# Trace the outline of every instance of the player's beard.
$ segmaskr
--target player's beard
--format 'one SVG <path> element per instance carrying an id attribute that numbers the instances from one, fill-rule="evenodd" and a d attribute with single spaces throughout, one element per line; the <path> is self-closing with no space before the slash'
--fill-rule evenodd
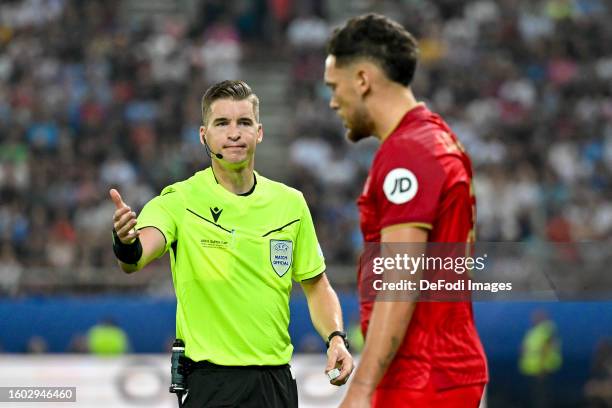
<path id="1" fill-rule="evenodd" d="M 347 129 L 346 136 L 348 140 L 355 143 L 361 140 L 372 136 L 374 126 L 370 116 L 368 112 L 365 108 L 361 107 L 362 108 L 357 108 L 347 124 Z"/>

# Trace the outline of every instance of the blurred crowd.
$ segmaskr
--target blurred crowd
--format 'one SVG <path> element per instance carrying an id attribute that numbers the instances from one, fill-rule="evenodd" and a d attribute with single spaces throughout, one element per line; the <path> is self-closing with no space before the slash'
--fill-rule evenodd
<path id="1" fill-rule="evenodd" d="M 4 2 L 0 6 L 0 266 L 3 270 L 0 288 L 9 292 L 23 270 L 49 267 L 78 274 L 90 267 L 112 266 L 115 262 L 109 245 L 112 205 L 108 198 L 108 189 L 113 186 L 119 189 L 133 208 L 138 209 L 169 183 L 186 177 L 205 166 L 203 150 L 192 148 L 198 142 L 199 102 L 204 88 L 226 76 L 240 77 L 240 59 L 247 44 L 240 38 L 254 36 L 265 23 L 259 16 L 258 2 L 241 2 L 242 7 L 225 7 L 221 1 L 202 1 L 192 24 L 178 15 L 162 19 L 125 22 L 121 17 L 121 1 L 26 0 Z"/>
<path id="2" fill-rule="evenodd" d="M 325 40 L 347 5 L 337 0 L 291 1 L 198 1 L 197 16 L 131 22 L 121 18 L 121 1 L 15 0 L 0 3 L 0 291 L 11 293 L 25 268 L 48 267 L 73 270 L 75 274 L 87 267 L 113 266 L 109 229 L 113 205 L 107 196 L 109 187 L 116 187 L 136 210 L 168 184 L 186 177 L 208 165 L 196 135 L 200 120 L 199 101 L 206 86 L 221 79 L 242 77 L 243 61 L 259 51 L 277 47 L 292 66 L 286 100 L 292 107 L 289 147 L 290 183 L 305 192 L 329 264 L 351 264 L 362 246 L 355 203 L 377 144 L 372 140 L 350 147 L 344 140 L 342 125 L 328 107 L 329 93 L 322 81 Z M 403 23 L 420 40 L 420 65 L 414 85 L 415 94 L 448 121 L 473 158 L 478 209 L 478 239 L 488 241 L 526 241 L 536 239 L 559 241 L 609 240 L 612 234 L 612 33 L 610 4 L 603 0 L 510 0 L 366 1 L 353 4 L 354 12 L 379 11 Z"/>
<path id="3" fill-rule="evenodd" d="M 371 1 L 366 9 L 380 12 L 401 22 L 420 40 L 420 64 L 413 87 L 416 95 L 450 124 L 471 156 L 475 172 L 475 187 L 478 205 L 478 239 L 482 241 L 529 241 L 538 239 L 563 242 L 568 241 L 610 240 L 612 235 L 612 28 L 608 23 L 612 13 L 609 2 L 595 0 L 449 1 Z M 343 129 L 328 108 L 329 93 L 321 81 L 325 46 L 318 32 L 331 29 L 325 19 L 312 17 L 299 25 L 318 29 L 295 31 L 306 37 L 294 41 L 292 95 L 299 95 L 295 100 L 295 139 L 290 150 L 292 160 L 300 170 L 295 172 L 295 184 L 306 192 L 325 241 L 322 246 L 338 260 L 345 260 L 357 253 L 361 245 L 354 202 L 362 187 L 376 143 L 348 147 L 343 140 Z"/>

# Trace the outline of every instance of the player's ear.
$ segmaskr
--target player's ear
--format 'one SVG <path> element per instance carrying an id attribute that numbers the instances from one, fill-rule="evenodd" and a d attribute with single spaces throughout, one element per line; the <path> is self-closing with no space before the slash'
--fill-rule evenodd
<path id="1" fill-rule="evenodd" d="M 363 67 L 356 70 L 356 88 L 357 92 L 361 97 L 368 93 L 371 87 L 372 78 L 372 74 L 369 70 Z"/>
<path id="2" fill-rule="evenodd" d="M 263 126 L 261 123 L 257 125 L 258 129 L 257 130 L 257 137 L 256 141 L 259 145 L 263 139 L 264 134 L 263 130 Z"/>

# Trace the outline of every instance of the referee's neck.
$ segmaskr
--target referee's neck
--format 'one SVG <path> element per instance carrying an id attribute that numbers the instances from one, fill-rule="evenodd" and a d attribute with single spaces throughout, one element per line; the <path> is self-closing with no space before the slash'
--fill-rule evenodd
<path id="1" fill-rule="evenodd" d="M 253 164 L 252 162 L 246 166 L 238 168 L 226 168 L 220 165 L 213 160 L 212 168 L 215 179 L 221 186 L 230 192 L 238 195 L 246 193 L 252 190 L 255 182 Z"/>

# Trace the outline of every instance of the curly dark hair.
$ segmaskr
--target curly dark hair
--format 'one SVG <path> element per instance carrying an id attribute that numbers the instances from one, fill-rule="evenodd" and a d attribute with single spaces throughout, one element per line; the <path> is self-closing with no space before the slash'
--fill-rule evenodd
<path id="1" fill-rule="evenodd" d="M 386 74 L 388 78 L 405 86 L 409 86 L 413 79 L 417 64 L 418 54 L 418 45 L 416 39 L 403 27 L 398 23 L 380 14 L 370 13 L 349 19 L 344 26 L 335 29 L 327 45 L 327 53 L 336 57 L 336 64 L 340 66 L 351 63 L 360 58 L 369 59 L 379 64 Z"/>
<path id="2" fill-rule="evenodd" d="M 256 121 L 259 122 L 259 99 L 253 92 L 251 88 L 246 82 L 239 80 L 226 80 L 213 85 L 206 90 L 202 98 L 201 105 L 201 110 L 203 123 L 206 124 L 209 116 L 212 103 L 219 99 L 230 99 L 238 101 L 241 100 L 249 99 L 253 105 L 253 110 Z"/>

